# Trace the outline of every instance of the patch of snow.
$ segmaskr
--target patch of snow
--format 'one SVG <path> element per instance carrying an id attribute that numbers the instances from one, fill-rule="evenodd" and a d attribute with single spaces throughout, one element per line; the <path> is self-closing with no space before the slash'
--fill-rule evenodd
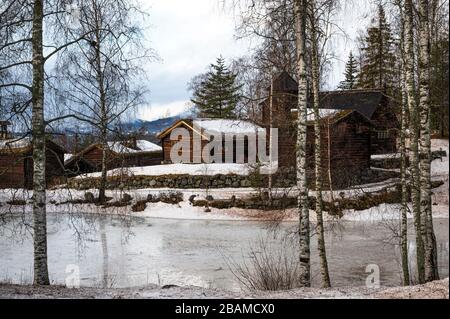
<path id="1" fill-rule="evenodd" d="M 249 175 L 250 171 L 250 167 L 246 164 L 225 163 L 227 164 L 172 164 L 140 167 L 122 168 L 115 169 L 108 171 L 108 176 L 118 176 L 122 175 L 135 176 L 150 176 L 173 175 L 198 175 L 211 176 L 221 174 L 227 175 L 228 174 L 233 174 L 245 176 Z M 96 172 L 94 173 L 85 174 L 75 177 L 78 178 L 96 178 L 101 176 L 101 172 Z"/>
<path id="2" fill-rule="evenodd" d="M 261 127 L 252 123 L 248 121 L 241 120 L 219 119 L 199 119 L 194 121 L 194 125 L 212 134 L 216 133 L 235 134 L 254 134 L 262 129 Z"/>
<path id="3" fill-rule="evenodd" d="M 16 139 L 0 140 L 0 149 L 11 149 L 24 148 L 29 146 L 31 142 L 31 138 L 27 137 L 20 139 Z"/>
<path id="4" fill-rule="evenodd" d="M 124 145 L 119 142 L 108 142 L 108 146 L 110 150 L 116 153 L 138 153 L 139 151 L 126 147 Z"/>
<path id="5" fill-rule="evenodd" d="M 371 159 L 394 159 L 401 158 L 401 154 L 399 153 L 391 153 L 389 154 L 385 154 L 371 155 Z"/>
<path id="6" fill-rule="evenodd" d="M 449 140 L 439 139 L 432 139 L 431 143 L 432 145 L 431 147 L 432 151 L 437 151 L 441 150 L 446 152 L 447 156 L 440 159 L 434 160 L 431 165 L 431 172 L 432 176 L 446 176 L 448 181 L 449 169 Z"/>
<path id="7" fill-rule="evenodd" d="M 151 142 L 144 140 L 137 140 L 136 142 L 137 148 L 138 148 L 142 151 L 147 152 L 162 151 L 162 147 Z"/>
<path id="8" fill-rule="evenodd" d="M 343 111 L 344 110 L 336 109 L 319 109 L 319 119 L 322 119 L 331 116 L 333 116 Z M 315 115 L 313 110 L 308 108 L 307 121 L 314 121 L 315 119 Z"/>
<path id="9" fill-rule="evenodd" d="M 64 162 L 69 161 L 73 156 L 73 154 L 64 154 Z"/>

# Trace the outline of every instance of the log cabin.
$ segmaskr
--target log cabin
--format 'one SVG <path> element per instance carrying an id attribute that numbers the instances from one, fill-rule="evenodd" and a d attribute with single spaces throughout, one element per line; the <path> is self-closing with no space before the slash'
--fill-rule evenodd
<path id="1" fill-rule="evenodd" d="M 350 109 L 321 109 L 319 112 L 321 132 L 322 181 L 324 186 L 345 187 L 359 183 L 362 177 L 366 175 L 370 169 L 371 147 L 370 149 L 371 131 L 374 124 L 357 111 Z M 315 140 L 314 115 L 312 110 L 308 113 L 307 132 L 307 140 L 306 161 L 308 168 L 307 172 L 308 178 L 312 185 L 315 175 L 315 149 L 314 151 Z M 298 116 L 295 110 L 292 114 L 295 119 Z"/>
<path id="2" fill-rule="evenodd" d="M 343 110 L 350 109 L 358 112 L 372 122 L 371 137 L 370 143 L 372 155 L 379 154 L 393 153 L 397 152 L 397 145 L 398 133 L 400 129 L 400 124 L 396 114 L 398 106 L 395 100 L 389 97 L 380 89 L 362 89 L 358 90 L 330 91 L 320 93 L 320 108 L 327 109 Z M 274 122 L 281 125 L 284 124 L 286 119 L 290 119 L 290 112 L 297 108 L 298 83 L 286 72 L 282 72 L 279 76 L 274 79 L 273 84 L 272 112 Z M 262 123 L 266 123 L 270 122 L 270 102 L 269 98 L 260 104 L 262 112 Z M 312 108 L 312 102 L 308 98 L 308 107 Z"/>
<path id="3" fill-rule="evenodd" d="M 370 158 L 372 154 L 396 153 L 397 135 L 400 126 L 395 113 L 395 104 L 379 90 L 354 90 L 350 91 L 320 92 L 320 105 L 321 145 L 323 180 L 324 184 L 336 187 L 354 184 L 364 176 L 370 168 Z M 296 147 L 298 88 L 297 82 L 287 73 L 283 72 L 274 80 L 272 90 L 272 99 L 267 99 L 261 103 L 261 123 L 267 129 L 271 127 L 279 127 L 278 137 L 280 176 L 284 172 L 292 172 L 292 168 L 296 166 Z M 311 101 L 308 101 L 307 146 L 307 153 L 308 177 L 311 182 L 314 176 L 314 119 Z"/>
<path id="4" fill-rule="evenodd" d="M 107 152 L 107 170 L 122 167 L 134 167 L 160 165 L 163 159 L 162 148 L 154 143 L 144 140 L 131 139 L 126 141 L 112 141 L 107 143 L 108 147 Z M 77 154 L 72 155 L 67 158 L 64 164 L 66 170 L 69 176 L 73 176 L 93 172 L 100 171 L 102 166 L 102 161 L 103 149 L 102 144 L 98 143 L 89 146 Z"/>
<path id="5" fill-rule="evenodd" d="M 173 163 L 171 156 L 171 151 L 175 144 L 181 141 L 182 137 L 174 129 L 183 128 L 190 135 L 184 138 L 189 138 L 187 148 L 177 151 L 180 157 L 185 154 L 187 163 L 205 163 L 205 157 L 201 153 L 209 143 L 214 140 L 213 135 L 220 135 L 222 142 L 222 151 L 220 155 L 214 154 L 214 150 L 211 150 L 210 156 L 216 156 L 222 163 L 249 163 L 249 157 L 249 148 L 248 137 L 254 135 L 263 128 L 253 123 L 243 120 L 221 119 L 213 119 L 201 118 L 196 120 L 188 119 L 183 119 L 178 121 L 158 134 L 157 137 L 161 140 L 161 144 L 163 148 L 163 161 L 167 164 Z M 242 147 L 241 157 L 238 156 L 236 150 Z M 227 137 L 232 141 L 232 145 L 225 142 Z M 225 153 L 231 154 L 233 156 L 226 159 Z M 195 146 L 194 139 L 198 140 L 198 147 Z M 215 162 L 210 157 L 206 161 L 210 161 Z M 256 146 L 255 157 L 257 152 Z"/>
<path id="6" fill-rule="evenodd" d="M 33 170 L 32 145 L 30 137 L 18 138 L 13 139 L 10 133 L 2 129 L 0 141 L 0 188 L 20 188 L 31 189 L 33 185 Z M 63 147 L 47 138 L 46 147 L 46 186 L 49 187 L 59 184 L 64 175 L 64 155 L 65 151 Z M 1 122 L 8 126 L 6 122 Z"/>

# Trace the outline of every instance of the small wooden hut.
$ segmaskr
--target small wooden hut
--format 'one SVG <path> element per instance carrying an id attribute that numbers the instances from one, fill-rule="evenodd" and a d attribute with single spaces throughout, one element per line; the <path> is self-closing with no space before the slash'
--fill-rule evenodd
<path id="1" fill-rule="evenodd" d="M 263 128 L 249 121 L 244 120 L 222 119 L 213 119 L 201 118 L 196 120 L 188 119 L 183 119 L 178 121 L 160 133 L 156 136 L 162 141 L 164 163 L 172 163 L 171 152 L 175 144 L 179 143 L 183 137 L 173 130 L 180 128 L 184 128 L 189 135 L 189 140 L 185 148 L 179 151 L 178 155 L 182 156 L 183 152 L 187 152 L 186 158 L 188 163 L 202 163 L 206 161 L 203 155 L 202 157 L 202 152 L 207 145 L 214 140 L 214 136 L 219 136 L 222 140 L 222 153 L 216 157 L 223 163 L 249 163 L 249 156 L 256 156 L 258 148 L 254 148 L 255 154 L 249 154 L 249 138 L 256 135 L 257 132 Z M 242 149 L 242 152 L 235 152 L 238 149 Z M 224 154 L 232 154 L 227 158 Z M 214 155 L 212 149 L 211 156 L 215 156 Z M 197 144 L 193 143 L 196 138 Z M 228 144 L 227 139 L 230 141 Z M 241 155 L 236 154 L 241 153 Z"/>
<path id="2" fill-rule="evenodd" d="M 155 144 L 145 140 L 139 140 L 133 139 L 128 141 L 122 141 L 108 142 L 107 157 L 107 169 L 112 169 L 122 167 L 138 167 L 145 166 L 160 165 L 163 159 L 162 148 Z M 93 144 L 80 152 L 68 158 L 65 162 L 65 167 L 70 177 L 81 174 L 93 172 L 101 170 L 103 153 L 103 149 L 102 144 Z"/>
<path id="3" fill-rule="evenodd" d="M 31 138 L 27 137 L 13 139 L 7 131 L 2 131 L 0 142 L 0 188 L 22 188 L 31 189 L 33 185 L 33 170 L 32 147 Z M 64 175 L 64 155 L 65 151 L 63 147 L 48 139 L 46 143 L 46 186 L 50 187 L 60 182 Z"/>

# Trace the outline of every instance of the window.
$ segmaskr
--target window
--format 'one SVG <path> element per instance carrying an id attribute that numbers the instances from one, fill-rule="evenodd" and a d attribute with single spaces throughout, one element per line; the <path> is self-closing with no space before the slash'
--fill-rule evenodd
<path id="1" fill-rule="evenodd" d="M 377 138 L 380 139 L 388 139 L 390 136 L 389 131 L 378 131 L 377 134 Z"/>

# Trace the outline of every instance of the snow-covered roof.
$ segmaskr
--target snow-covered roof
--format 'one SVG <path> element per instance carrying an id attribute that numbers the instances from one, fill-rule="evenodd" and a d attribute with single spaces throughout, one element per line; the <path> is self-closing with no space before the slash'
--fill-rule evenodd
<path id="1" fill-rule="evenodd" d="M 20 139 L 16 139 L 0 140 L 0 149 L 20 149 L 28 147 L 31 143 L 31 139 L 28 137 L 27 137 Z"/>
<path id="2" fill-rule="evenodd" d="M 386 154 L 383 154 L 371 155 L 371 159 L 375 159 L 373 160 L 380 159 L 397 159 L 401 158 L 401 153 L 390 153 Z"/>
<path id="3" fill-rule="evenodd" d="M 120 142 L 108 142 L 108 146 L 110 150 L 116 153 L 134 153 L 139 152 L 139 151 L 129 148 L 125 146 Z"/>
<path id="4" fill-rule="evenodd" d="M 162 147 L 158 145 L 148 141 L 144 140 L 137 140 L 136 143 L 137 148 L 138 148 L 142 151 L 147 152 L 151 152 L 162 151 Z"/>
<path id="5" fill-rule="evenodd" d="M 132 153 L 149 152 L 153 152 L 162 151 L 162 147 L 159 146 L 155 144 L 145 140 L 136 140 L 136 145 L 138 149 L 133 149 L 129 147 L 124 146 L 122 142 L 108 142 L 108 146 L 110 150 L 116 153 Z"/>
<path id="6" fill-rule="evenodd" d="M 74 155 L 69 153 L 65 153 L 67 154 L 64 154 L 64 162 L 69 161 Z"/>
<path id="7" fill-rule="evenodd" d="M 194 121 L 194 125 L 210 133 L 240 134 L 248 134 L 255 133 L 263 128 L 251 122 L 242 120 L 218 119 L 199 119 Z"/>
<path id="8" fill-rule="evenodd" d="M 336 115 L 343 111 L 344 110 L 334 109 L 319 109 L 319 119 L 323 119 L 329 117 L 331 117 Z M 307 121 L 315 121 L 315 115 L 313 110 L 308 108 Z"/>

